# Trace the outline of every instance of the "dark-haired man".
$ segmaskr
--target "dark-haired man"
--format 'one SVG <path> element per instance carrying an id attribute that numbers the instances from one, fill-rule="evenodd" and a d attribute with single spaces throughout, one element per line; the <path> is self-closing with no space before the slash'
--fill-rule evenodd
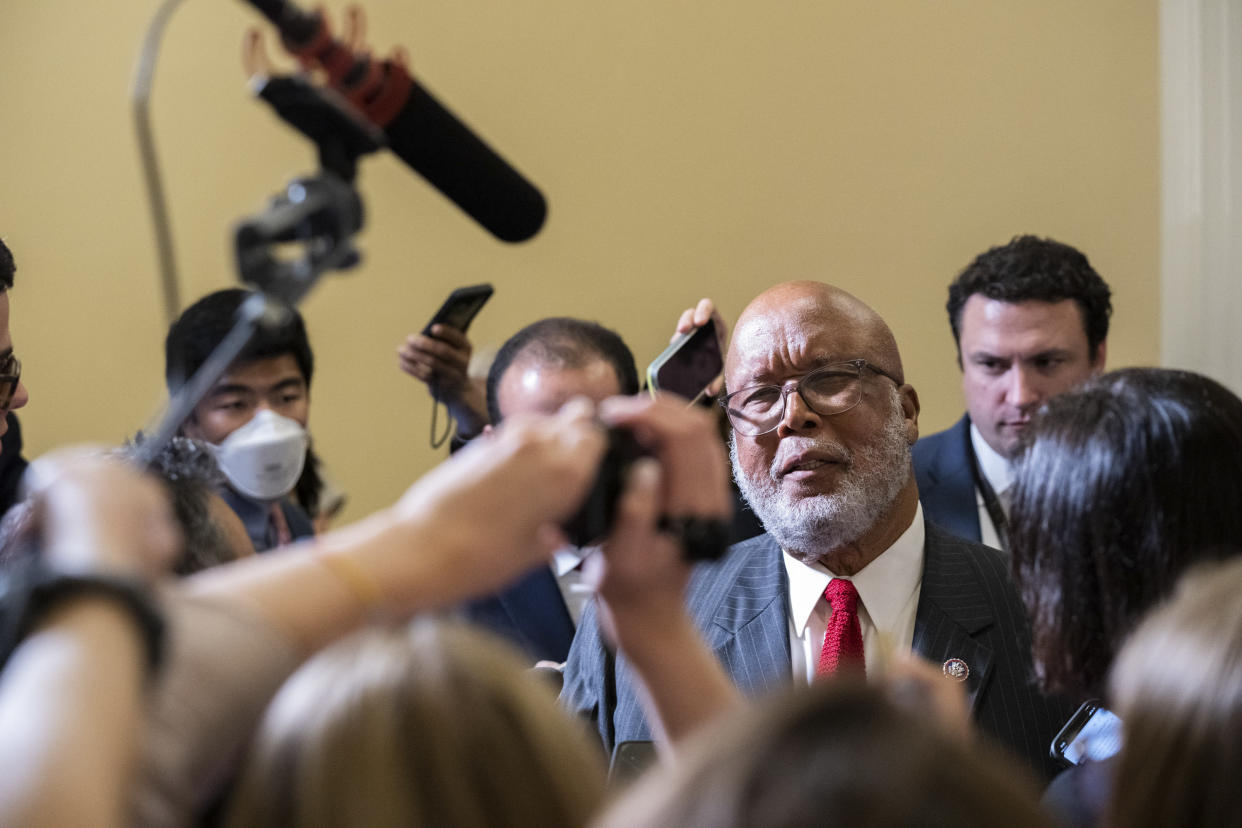
<path id="1" fill-rule="evenodd" d="M 1109 287 L 1091 266 L 1086 256 L 1071 246 L 1027 234 L 981 254 L 950 284 L 947 310 L 958 353 L 967 412 L 953 427 L 921 439 L 912 449 L 920 496 L 929 520 L 965 538 L 1004 549 L 1012 473 L 1011 459 L 1035 409 L 1048 397 L 1068 391 L 1104 369 L 1111 304 Z"/>
<path id="2" fill-rule="evenodd" d="M 313 356 L 302 318 L 295 309 L 285 325 L 260 329 L 181 426 L 184 435 L 217 445 L 217 460 L 229 484 L 220 493 L 242 520 L 257 552 L 314 534 L 308 513 L 288 498 L 296 487 L 306 486 L 317 492 L 317 479 L 308 448 L 309 387 L 313 369 Z M 244 289 L 226 289 L 206 295 L 186 309 L 170 328 L 165 341 L 166 380 L 170 394 L 174 394 L 189 380 L 233 328 L 239 307 L 254 294 Z"/>
<path id="3" fill-rule="evenodd" d="M 458 424 L 459 433 L 471 433 L 516 415 L 531 413 L 552 414 L 573 397 L 584 396 L 595 402 L 621 394 L 630 395 L 638 392 L 638 376 L 632 352 L 618 334 L 591 321 L 555 316 L 534 322 L 510 337 L 498 351 L 488 373 L 485 394 L 486 416 L 481 413 L 465 372 L 470 353 L 470 342 L 458 331 L 437 326 L 430 337 L 412 334 L 400 351 L 402 368 L 428 384 L 437 399 L 445 402 Z M 589 589 L 582 582 L 580 566 L 590 549 L 566 546 L 557 552 L 550 568 L 538 569 L 498 595 L 473 602 L 466 610 L 468 618 L 512 640 L 534 661 L 564 662 Z"/>

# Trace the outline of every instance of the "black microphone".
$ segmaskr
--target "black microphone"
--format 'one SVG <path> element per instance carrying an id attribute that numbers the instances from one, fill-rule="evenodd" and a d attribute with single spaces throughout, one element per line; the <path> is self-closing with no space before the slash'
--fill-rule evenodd
<path id="1" fill-rule="evenodd" d="M 389 149 L 467 214 L 503 242 L 518 242 L 531 238 L 541 229 L 548 212 L 542 193 L 439 102 L 425 87 L 412 78 L 401 64 L 392 60 L 376 61 L 364 55 L 356 55 L 332 36 L 322 15 L 305 13 L 286 0 L 247 0 L 277 27 L 287 48 L 300 59 L 320 64 L 328 73 L 331 84 L 387 135 Z"/>

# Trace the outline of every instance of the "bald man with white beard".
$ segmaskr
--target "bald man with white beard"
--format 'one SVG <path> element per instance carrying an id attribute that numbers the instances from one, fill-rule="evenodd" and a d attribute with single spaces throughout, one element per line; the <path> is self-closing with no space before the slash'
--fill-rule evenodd
<path id="1" fill-rule="evenodd" d="M 946 679 L 964 683 L 978 728 L 1046 778 L 1056 771 L 1049 757 L 1049 744 L 1073 707 L 1038 693 L 1031 670 L 1029 629 L 1004 559 L 994 550 L 956 538 L 924 522 L 909 449 L 918 438 L 919 395 L 905 380 L 895 337 L 877 313 L 849 293 L 819 282 L 792 282 L 774 286 L 751 302 L 738 320 L 726 361 L 726 406 L 733 429 L 731 451 L 734 474 L 744 496 L 768 532 L 732 547 L 721 561 L 697 566 L 687 592 L 687 607 L 706 640 L 740 689 L 750 696 L 809 680 L 838 661 L 838 645 L 824 646 L 834 619 L 829 597 L 848 590 L 850 627 L 861 652 L 847 651 L 856 668 L 876 677 L 894 652 L 915 652 L 943 669 Z M 594 609 L 588 606 L 568 657 L 562 701 L 596 725 L 606 749 L 651 738 L 625 657 L 612 655 L 602 640 Z"/>

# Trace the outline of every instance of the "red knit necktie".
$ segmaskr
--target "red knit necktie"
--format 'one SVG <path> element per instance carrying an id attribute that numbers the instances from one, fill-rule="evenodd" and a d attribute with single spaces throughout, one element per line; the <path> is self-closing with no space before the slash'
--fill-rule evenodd
<path id="1" fill-rule="evenodd" d="M 843 670 L 855 671 L 861 675 L 865 675 L 864 651 L 858 613 L 859 594 L 851 581 L 835 577 L 827 586 L 824 595 L 832 609 L 827 627 L 816 675 L 828 675 Z"/>

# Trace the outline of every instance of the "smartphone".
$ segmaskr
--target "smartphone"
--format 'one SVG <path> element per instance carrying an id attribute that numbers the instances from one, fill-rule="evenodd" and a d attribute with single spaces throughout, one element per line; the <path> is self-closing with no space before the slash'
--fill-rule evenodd
<path id="1" fill-rule="evenodd" d="M 1121 747 L 1122 727 L 1120 718 L 1101 706 L 1100 700 L 1090 700 L 1081 705 L 1054 739 L 1051 748 L 1051 757 L 1067 765 L 1078 765 L 1085 761 L 1101 761 L 1115 755 Z"/>
<path id="2" fill-rule="evenodd" d="M 623 784 L 635 781 L 643 772 L 657 763 L 658 756 L 654 741 L 626 741 L 618 744 L 615 749 L 609 771 L 609 784 Z"/>
<path id="3" fill-rule="evenodd" d="M 450 326 L 464 333 L 481 308 L 490 298 L 494 291 L 492 285 L 487 283 L 458 288 L 453 291 L 423 329 L 423 335 L 431 336 L 431 327 L 437 324 Z"/>
<path id="4" fill-rule="evenodd" d="M 653 396 L 656 391 L 673 392 L 695 403 L 723 371 L 723 360 L 715 326 L 710 322 L 677 337 L 647 368 L 647 385 Z"/>

